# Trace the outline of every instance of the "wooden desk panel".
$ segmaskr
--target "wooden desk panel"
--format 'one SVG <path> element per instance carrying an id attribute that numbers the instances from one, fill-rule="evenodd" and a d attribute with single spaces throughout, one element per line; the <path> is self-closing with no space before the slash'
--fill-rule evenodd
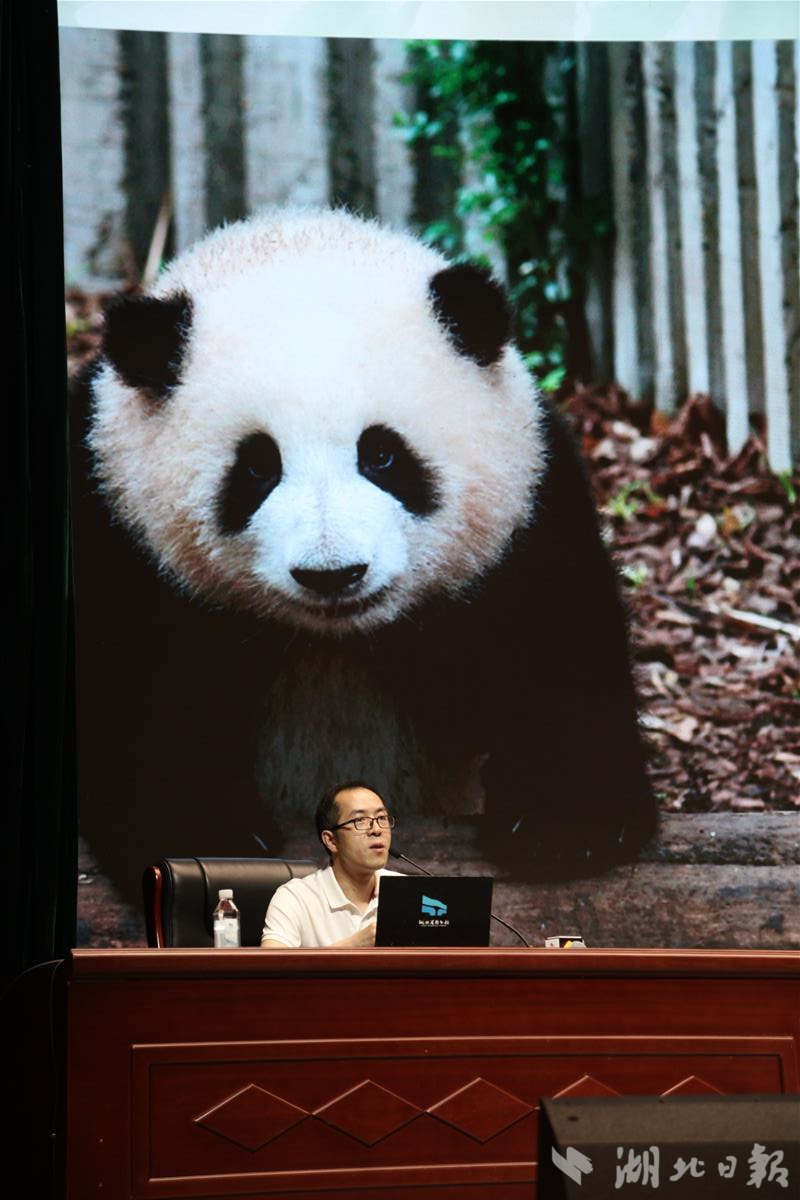
<path id="1" fill-rule="evenodd" d="M 480 1200 L 530 1196 L 534 1180 L 538 1099 L 544 1095 L 797 1092 L 800 1031 L 800 958 L 783 952 L 592 951 L 568 952 L 498 949 L 481 951 L 77 951 L 68 965 L 68 1195 L 148 1198 L 290 1195 L 294 1197 L 441 1198 L 458 1195 L 468 1182 Z"/>

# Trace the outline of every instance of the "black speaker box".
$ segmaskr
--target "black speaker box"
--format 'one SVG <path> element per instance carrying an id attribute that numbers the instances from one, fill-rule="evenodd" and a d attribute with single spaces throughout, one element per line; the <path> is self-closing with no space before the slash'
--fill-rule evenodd
<path id="1" fill-rule="evenodd" d="M 760 1196 L 800 1198 L 800 1095 L 755 1095 L 747 1096 L 567 1098 L 542 1100 L 539 1128 L 537 1200 L 608 1200 L 656 1193 L 668 1200 L 753 1200 Z"/>

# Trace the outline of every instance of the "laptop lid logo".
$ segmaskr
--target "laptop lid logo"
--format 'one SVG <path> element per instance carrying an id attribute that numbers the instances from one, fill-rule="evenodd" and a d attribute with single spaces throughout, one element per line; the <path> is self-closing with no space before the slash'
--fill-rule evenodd
<path id="1" fill-rule="evenodd" d="M 423 894 L 421 898 L 421 910 L 422 916 L 418 921 L 418 925 L 425 928 L 436 927 L 448 927 L 450 922 L 447 918 L 448 905 L 441 901 Z"/>

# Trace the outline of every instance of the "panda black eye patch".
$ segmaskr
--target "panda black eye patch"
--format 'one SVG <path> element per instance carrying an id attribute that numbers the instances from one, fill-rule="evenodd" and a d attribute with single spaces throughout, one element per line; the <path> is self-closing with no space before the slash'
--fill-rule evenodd
<path id="1" fill-rule="evenodd" d="M 217 510 L 220 529 L 224 534 L 235 534 L 245 529 L 250 519 L 278 484 L 282 476 L 282 465 L 280 453 L 276 443 L 267 433 L 257 432 L 242 440 L 237 447 L 235 462 L 226 475 L 219 497 Z"/>
<path id="2" fill-rule="evenodd" d="M 428 516 L 438 508 L 440 500 L 433 472 L 396 431 L 382 425 L 368 427 L 361 435 L 358 442 L 358 470 L 363 477 L 380 489 L 392 495 L 411 513 L 418 516 Z"/>

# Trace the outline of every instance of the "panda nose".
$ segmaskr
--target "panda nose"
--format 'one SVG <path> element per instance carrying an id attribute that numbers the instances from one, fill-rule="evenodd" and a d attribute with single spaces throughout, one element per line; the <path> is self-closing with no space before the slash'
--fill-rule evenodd
<path id="1" fill-rule="evenodd" d="M 335 569 L 321 570 L 296 568 L 289 571 L 298 584 L 307 589 L 315 592 L 322 596 L 330 596 L 343 591 L 347 588 L 357 583 L 364 577 L 368 568 L 368 564 L 352 564 L 345 567 Z"/>

